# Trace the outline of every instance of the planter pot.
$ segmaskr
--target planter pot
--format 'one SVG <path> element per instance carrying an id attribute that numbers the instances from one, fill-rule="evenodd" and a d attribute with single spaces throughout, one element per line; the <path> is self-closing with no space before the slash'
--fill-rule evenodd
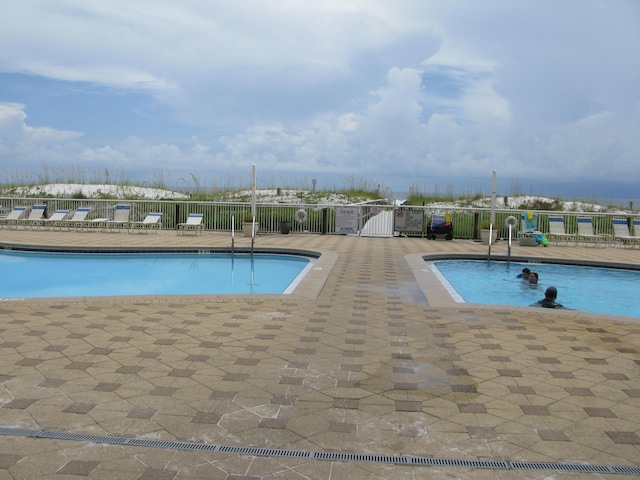
<path id="1" fill-rule="evenodd" d="M 289 234 L 289 233 L 291 230 L 292 226 L 292 222 L 288 221 L 281 221 L 279 224 L 281 234 Z"/>
<path id="2" fill-rule="evenodd" d="M 242 228 L 243 236 L 247 237 L 251 237 L 252 233 L 252 228 L 253 222 L 242 222 Z M 258 222 L 255 222 L 255 229 L 254 231 L 257 236 L 258 230 Z"/>
<path id="3" fill-rule="evenodd" d="M 480 232 L 480 237 L 482 241 L 483 244 L 489 244 L 489 240 L 490 230 L 488 229 L 481 229 Z M 498 231 L 494 229 L 491 233 L 492 233 L 492 239 L 491 243 L 493 244 L 496 242 L 497 238 Z"/>

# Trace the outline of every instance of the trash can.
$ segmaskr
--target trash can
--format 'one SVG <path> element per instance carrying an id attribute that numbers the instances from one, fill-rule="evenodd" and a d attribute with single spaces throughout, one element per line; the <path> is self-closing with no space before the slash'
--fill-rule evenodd
<path id="1" fill-rule="evenodd" d="M 289 234 L 290 231 L 292 226 L 292 222 L 287 220 L 281 220 L 279 224 L 281 234 Z"/>

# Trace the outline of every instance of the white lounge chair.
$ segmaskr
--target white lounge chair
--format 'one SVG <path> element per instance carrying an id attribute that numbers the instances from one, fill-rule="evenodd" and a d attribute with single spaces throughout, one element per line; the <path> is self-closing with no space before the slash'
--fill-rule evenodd
<path id="1" fill-rule="evenodd" d="M 139 231 L 137 232 L 146 231 L 152 231 L 154 230 L 159 231 L 161 225 L 160 220 L 162 216 L 162 213 L 148 213 L 142 222 L 130 222 L 130 231 Z"/>
<path id="2" fill-rule="evenodd" d="M 73 215 L 70 219 L 61 221 L 59 226 L 66 226 L 70 230 L 73 228 L 77 230 L 81 229 L 85 226 L 86 218 L 91 211 L 91 207 L 80 207 L 75 211 Z"/>
<path id="3" fill-rule="evenodd" d="M 640 235 L 639 237 L 640 220 L 634 220 L 635 232 L 635 236 L 630 234 L 628 226 L 627 219 L 623 218 L 613 218 L 614 236 L 614 240 L 620 242 L 624 246 L 633 246 L 637 244 L 640 245 Z"/>
<path id="4" fill-rule="evenodd" d="M 0 219 L 0 225 L 5 226 L 5 225 L 9 228 L 16 227 L 21 218 L 26 211 L 27 207 L 21 206 L 19 207 L 14 207 L 10 213 L 4 218 Z"/>
<path id="5" fill-rule="evenodd" d="M 46 205 L 42 204 L 43 205 L 36 205 L 32 206 L 31 210 L 28 217 L 17 222 L 23 224 L 26 228 L 28 225 L 32 229 L 37 226 L 41 226 L 43 224 L 44 216 Z"/>
<path id="6" fill-rule="evenodd" d="M 111 231 L 115 229 L 119 231 L 123 229 L 129 229 L 130 225 L 130 219 L 131 205 L 116 205 L 114 214 L 114 218 L 111 220 L 99 220 L 97 221 L 100 225 L 105 231 Z"/>
<path id="7" fill-rule="evenodd" d="M 63 220 L 69 212 L 69 210 L 56 210 L 49 218 L 43 219 L 42 224 L 45 229 L 60 227 Z"/>
<path id="8" fill-rule="evenodd" d="M 177 235 L 183 234 L 187 231 L 195 231 L 196 236 L 202 234 L 203 230 L 203 223 L 202 225 L 203 218 L 203 214 L 197 213 L 190 213 L 187 218 L 187 221 L 184 223 L 178 223 L 177 228 L 178 226 Z"/>
<path id="9" fill-rule="evenodd" d="M 576 237 L 574 234 L 566 233 L 564 223 L 563 217 L 559 216 L 548 216 L 549 226 L 549 231 L 546 235 L 549 241 L 557 244 L 560 242 L 565 242 L 566 245 L 571 241 L 576 241 Z"/>
<path id="10" fill-rule="evenodd" d="M 610 240 L 610 236 L 597 234 L 594 231 L 592 219 L 591 217 L 577 217 L 578 229 L 578 236 L 577 241 L 586 244 L 584 245 L 592 244 L 598 246 L 605 246 Z"/>

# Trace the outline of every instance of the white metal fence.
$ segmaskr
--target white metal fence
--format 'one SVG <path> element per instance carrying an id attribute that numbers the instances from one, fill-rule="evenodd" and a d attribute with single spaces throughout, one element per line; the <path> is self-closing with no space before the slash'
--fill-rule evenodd
<path id="1" fill-rule="evenodd" d="M 28 211 L 33 205 L 46 203 L 49 215 L 58 209 L 70 210 L 70 215 L 79 207 L 91 207 L 89 218 L 112 218 L 116 205 L 126 204 L 131 206 L 131 221 L 140 221 L 150 212 L 162 212 L 161 229 L 177 229 L 177 224 L 185 222 L 189 213 L 200 213 L 204 215 L 204 231 L 231 231 L 233 217 L 237 229 L 245 216 L 251 213 L 251 203 L 140 200 L 33 198 L 21 198 L 3 197 L 0 201 L 0 217 L 5 217 L 15 206 L 26 206 Z M 368 202 L 349 206 L 356 212 L 354 233 L 365 236 L 384 236 L 399 235 L 427 237 L 432 214 L 445 214 L 451 221 L 453 238 L 479 238 L 480 225 L 490 220 L 491 212 L 489 208 L 434 208 L 427 206 L 396 207 L 375 202 Z M 320 204 L 256 204 L 256 215 L 260 234 L 279 234 L 281 222 L 291 222 L 291 233 L 306 232 L 320 234 L 340 234 L 336 212 L 341 206 Z M 562 215 L 567 233 L 577 233 L 577 218 L 581 216 L 591 216 L 596 234 L 613 235 L 613 218 L 626 218 L 633 234 L 633 218 L 640 218 L 640 213 L 629 214 L 534 211 L 537 215 L 537 229 L 542 232 L 549 232 L 548 219 L 549 215 Z M 505 221 L 511 215 L 518 219 L 514 233 L 521 229 L 520 217 L 524 210 L 506 209 L 496 209 L 494 229 L 498 230 L 499 237 L 506 238 L 508 231 Z M 397 220 L 405 214 L 411 217 L 411 224 L 405 224 Z"/>

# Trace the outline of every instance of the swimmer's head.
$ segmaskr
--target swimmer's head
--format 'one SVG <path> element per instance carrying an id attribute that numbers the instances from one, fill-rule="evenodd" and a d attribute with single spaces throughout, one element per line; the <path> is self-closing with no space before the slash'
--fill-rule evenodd
<path id="1" fill-rule="evenodd" d="M 548 287 L 545 292 L 545 298 L 555 300 L 557 297 L 557 291 L 556 287 L 552 286 L 550 287 Z"/>

